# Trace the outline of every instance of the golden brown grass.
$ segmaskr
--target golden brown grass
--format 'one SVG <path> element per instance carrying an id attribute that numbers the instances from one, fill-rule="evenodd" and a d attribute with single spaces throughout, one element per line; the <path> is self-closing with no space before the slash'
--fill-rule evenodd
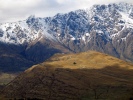
<path id="1" fill-rule="evenodd" d="M 5 73 L 1 73 L 0 76 L 0 85 L 5 85 L 14 79 L 17 75 L 15 74 Z"/>
<path id="2" fill-rule="evenodd" d="M 2 93 L 4 97 L 13 98 L 40 98 L 46 100 L 93 100 L 97 99 L 106 100 L 126 100 L 130 99 L 131 96 L 132 98 L 133 89 L 132 91 L 133 85 L 133 66 L 132 64 L 118 59 L 108 55 L 93 51 L 89 51 L 89 52 L 80 53 L 76 54 L 63 54 L 59 55 L 59 54 L 55 55 L 45 62 L 37 65 L 35 65 L 27 70 L 22 74 L 20 75 L 12 82 L 5 87 L 3 93 Z"/>
<path id="3" fill-rule="evenodd" d="M 59 66 L 63 68 L 78 69 L 86 68 L 89 69 L 98 69 L 103 68 L 107 66 L 114 66 L 116 65 L 120 67 L 129 69 L 133 69 L 133 65 L 127 62 L 121 60 L 117 58 L 110 56 L 106 54 L 101 53 L 93 51 L 89 51 L 87 52 L 80 53 L 74 54 L 64 54 L 63 56 L 63 54 L 59 56 L 60 55 L 56 55 L 51 58 L 46 62 L 42 63 L 45 64 L 43 65 L 48 64 L 52 66 L 56 66 L 55 67 Z"/>

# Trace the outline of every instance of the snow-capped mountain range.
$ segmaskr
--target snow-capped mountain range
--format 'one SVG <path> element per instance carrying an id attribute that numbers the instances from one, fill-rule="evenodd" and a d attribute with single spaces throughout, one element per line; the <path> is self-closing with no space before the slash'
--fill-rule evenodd
<path id="1" fill-rule="evenodd" d="M 53 17 L 39 18 L 34 17 L 36 16 L 31 16 L 27 19 L 23 21 L 21 21 L 10 23 L 6 23 L 0 24 L 0 41 L 3 42 L 7 43 L 16 44 L 30 43 L 30 42 L 40 38 L 44 37 L 62 42 L 67 39 L 74 41 L 75 40 L 79 41 L 81 40 L 85 42 L 83 43 L 87 43 L 90 41 L 91 37 L 91 33 L 93 32 L 100 33 L 97 35 L 105 35 L 107 40 L 112 40 L 120 36 L 120 32 L 128 28 L 133 28 L 133 6 L 129 4 L 125 3 L 119 3 L 119 4 L 99 5 L 95 5 L 92 7 L 85 10 L 79 10 L 70 12 L 66 14 L 58 14 Z M 125 40 L 131 34 L 128 34 L 120 39 Z"/>
<path id="2" fill-rule="evenodd" d="M 57 43 L 67 49 L 73 52 L 80 52 L 90 50 L 94 50 L 103 52 L 117 57 L 123 59 L 131 61 L 133 61 L 133 5 L 131 5 L 127 3 L 119 3 L 117 4 L 113 3 L 115 4 L 101 5 L 95 5 L 87 9 L 78 10 L 69 12 L 70 13 L 63 14 L 57 13 L 54 17 L 50 17 L 40 18 L 33 16 L 28 17 L 26 20 L 10 23 L 4 23 L 0 24 L 0 41 L 3 43 L 10 45 L 10 44 L 19 45 L 29 45 L 36 41 L 36 43 L 43 40 L 49 40 L 49 42 L 53 43 Z"/>

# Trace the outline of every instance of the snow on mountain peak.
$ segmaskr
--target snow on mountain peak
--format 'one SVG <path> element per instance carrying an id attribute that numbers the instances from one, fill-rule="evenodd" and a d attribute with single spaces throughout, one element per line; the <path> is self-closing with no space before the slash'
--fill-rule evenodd
<path id="1" fill-rule="evenodd" d="M 44 37 L 51 40 L 57 40 L 62 42 L 71 40 L 72 41 L 83 41 L 86 43 L 90 41 L 92 33 L 96 33 L 101 36 L 104 35 L 107 40 L 112 39 L 114 39 L 114 37 L 118 37 L 118 34 L 126 28 L 123 27 L 132 28 L 133 28 L 133 6 L 129 4 L 125 3 L 119 3 L 119 4 L 99 5 L 95 5 L 92 7 L 86 10 L 81 10 L 72 11 L 66 14 L 57 14 L 53 17 L 39 18 L 37 18 L 33 15 L 27 18 L 26 20 L 17 22 L 11 23 L 0 24 L 0 41 L 8 43 L 19 44 L 28 43 L 40 38 Z"/>
<path id="2" fill-rule="evenodd" d="M 0 26 L 0 41 L 2 42 L 14 44 L 21 44 L 28 43 L 35 40 L 36 39 L 42 38 L 42 35 L 46 34 L 45 35 L 46 37 L 51 39 L 52 36 L 45 31 L 44 32 L 44 28 L 46 28 L 45 23 L 42 21 L 44 21 L 43 19 L 35 18 L 35 16 L 31 16 L 26 20 L 12 23 L 8 23 L 2 24 Z"/>

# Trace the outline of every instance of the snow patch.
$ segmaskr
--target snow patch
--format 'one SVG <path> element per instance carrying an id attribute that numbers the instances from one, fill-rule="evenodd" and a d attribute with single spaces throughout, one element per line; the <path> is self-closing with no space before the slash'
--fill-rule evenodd
<path id="1" fill-rule="evenodd" d="M 125 23 L 127 27 L 133 27 L 133 18 L 132 20 L 129 16 L 129 14 L 126 14 L 122 12 L 118 12 L 121 14 L 122 18 L 126 23 Z"/>

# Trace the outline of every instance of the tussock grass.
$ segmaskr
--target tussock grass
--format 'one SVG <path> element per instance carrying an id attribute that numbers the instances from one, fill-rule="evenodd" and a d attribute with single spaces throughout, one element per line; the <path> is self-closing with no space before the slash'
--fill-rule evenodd
<path id="1" fill-rule="evenodd" d="M 11 83 L 6 86 L 2 92 L 2 96 L 6 98 L 37 98 L 47 100 L 97 100 L 95 99 L 102 100 L 128 100 L 133 97 L 133 65 L 130 63 L 126 62 L 105 54 L 93 51 L 89 51 L 91 52 L 87 52 L 75 54 L 67 54 L 55 55 L 45 62 L 37 65 L 35 65 L 30 68 L 16 78 Z"/>
<path id="2" fill-rule="evenodd" d="M 15 74 L 5 73 L 1 73 L 0 76 L 0 85 L 6 85 L 7 84 L 14 79 L 17 75 Z"/>
<path id="3" fill-rule="evenodd" d="M 48 64 L 54 66 L 62 66 L 64 68 L 76 69 L 80 68 L 80 69 L 84 68 L 91 69 L 98 69 L 103 68 L 107 66 L 118 66 L 123 68 L 132 69 L 133 69 L 133 65 L 127 62 L 121 60 L 117 58 L 110 56 L 106 54 L 101 53 L 93 51 L 89 51 L 87 52 L 75 54 L 62 55 L 61 57 L 61 54 L 58 58 L 58 56 L 54 56 L 51 58 L 46 62 L 44 62 L 44 64 Z M 75 62 L 76 64 L 73 63 Z"/>

